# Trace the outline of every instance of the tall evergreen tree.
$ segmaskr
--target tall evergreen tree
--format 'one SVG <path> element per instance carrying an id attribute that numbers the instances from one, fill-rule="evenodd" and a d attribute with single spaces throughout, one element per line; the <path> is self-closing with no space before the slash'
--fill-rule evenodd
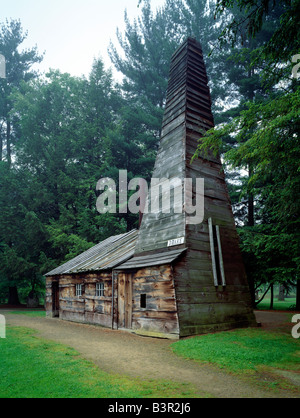
<path id="1" fill-rule="evenodd" d="M 16 244 L 21 239 L 20 234 L 22 229 L 18 230 L 18 227 L 26 229 L 24 223 L 29 218 L 22 219 L 26 215 L 21 216 L 20 203 L 10 201 L 10 197 L 15 195 L 16 200 L 20 190 L 18 186 L 18 181 L 14 170 L 10 170 L 14 156 L 14 148 L 18 139 L 11 117 L 11 112 L 13 107 L 11 96 L 14 89 L 18 89 L 23 81 L 28 81 L 36 77 L 37 73 L 31 67 L 42 60 L 42 55 L 39 55 L 36 47 L 29 49 L 21 50 L 22 45 L 27 36 L 23 29 L 19 20 L 8 20 L 0 24 L 0 54 L 5 58 L 5 77 L 0 78 L 0 158 L 1 182 L 1 202 L 2 210 L 1 216 L 2 230 L 0 236 L 0 242 L 2 250 L 0 256 L 2 261 L 1 266 L 1 276 L 5 278 L 9 291 L 9 302 L 16 305 L 19 301 L 16 284 L 17 266 L 19 266 L 19 275 L 29 267 L 31 263 L 22 256 L 18 255 Z M 8 212 L 8 207 L 13 218 L 12 209 L 16 204 L 18 205 L 15 219 L 9 219 Z M 17 218 L 21 221 L 22 225 L 16 223 Z M 7 185 L 10 185 L 11 189 L 6 189 Z M 13 206 L 8 206 L 11 202 Z M 12 226 L 13 221 L 16 225 Z M 4 196 L 7 192 L 7 198 Z"/>
<path id="2" fill-rule="evenodd" d="M 111 43 L 109 48 L 109 52 L 111 59 L 117 70 L 121 72 L 124 76 L 122 84 L 122 89 L 131 109 L 132 116 L 138 112 L 139 125 L 143 127 L 144 132 L 148 131 L 155 133 L 157 142 L 160 132 L 168 78 L 169 74 L 169 65 L 171 57 L 174 51 L 178 46 L 183 38 L 184 34 L 172 19 L 168 5 L 161 8 L 154 12 L 151 9 L 151 4 L 150 0 L 146 0 L 141 10 L 141 16 L 136 19 L 131 23 L 125 10 L 125 21 L 126 27 L 124 35 L 117 29 L 117 35 L 121 52 Z M 151 147 L 154 141 L 149 139 Z"/>
<path id="3" fill-rule="evenodd" d="M 0 24 L 0 53 L 4 56 L 6 64 L 6 78 L 0 78 L 0 161 L 6 160 L 11 165 L 13 149 L 12 148 L 17 139 L 14 132 L 14 128 L 11 122 L 10 115 L 12 108 L 10 97 L 13 89 L 19 87 L 22 80 L 27 81 L 37 76 L 37 72 L 32 69 L 33 65 L 41 62 L 43 57 L 38 52 L 36 47 L 29 49 L 19 50 L 27 36 L 27 32 L 24 31 L 19 20 L 11 20 Z"/>

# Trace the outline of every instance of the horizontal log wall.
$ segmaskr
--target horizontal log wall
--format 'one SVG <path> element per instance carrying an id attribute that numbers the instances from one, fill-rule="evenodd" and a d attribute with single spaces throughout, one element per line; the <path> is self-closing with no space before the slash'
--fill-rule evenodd
<path id="1" fill-rule="evenodd" d="M 168 335 L 171 337 L 178 338 L 179 332 L 176 298 L 172 270 L 171 266 L 161 266 L 142 269 L 133 274 L 133 295 L 132 318 L 132 329 L 139 332 L 141 334 L 159 336 Z M 146 308 L 141 308 L 141 294 L 146 294 Z"/>
<path id="2" fill-rule="evenodd" d="M 50 277 L 46 277 L 46 283 L 45 302 L 46 316 L 48 317 L 52 317 L 53 315 L 53 308 L 52 289 L 52 285 L 55 280 L 54 278 Z M 57 279 L 56 279 L 57 281 L 59 280 Z"/>
<path id="3" fill-rule="evenodd" d="M 103 273 L 64 275 L 53 278 L 49 277 L 46 281 L 46 306 L 47 316 L 52 316 L 52 281 L 59 281 L 59 315 L 60 319 L 78 322 L 88 323 L 111 327 L 112 295 L 112 274 L 104 272 Z M 96 296 L 96 283 L 104 282 L 104 296 Z M 83 284 L 83 296 L 76 296 L 76 284 Z"/>

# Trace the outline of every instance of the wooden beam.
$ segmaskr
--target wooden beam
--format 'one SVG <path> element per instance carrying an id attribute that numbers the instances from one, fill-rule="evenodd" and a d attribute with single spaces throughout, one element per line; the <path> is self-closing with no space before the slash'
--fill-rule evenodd
<path id="1" fill-rule="evenodd" d="M 212 263 L 213 271 L 214 283 L 217 288 L 218 286 L 218 280 L 216 264 L 215 253 L 214 248 L 214 244 L 213 227 L 212 218 L 210 218 L 208 219 L 209 229 L 210 244 Z"/>
<path id="2" fill-rule="evenodd" d="M 218 247 L 219 258 L 220 272 L 221 272 L 222 284 L 223 287 L 226 287 L 226 281 L 224 267 L 222 251 L 220 235 L 220 227 L 218 226 L 216 226 L 216 231 Z"/>

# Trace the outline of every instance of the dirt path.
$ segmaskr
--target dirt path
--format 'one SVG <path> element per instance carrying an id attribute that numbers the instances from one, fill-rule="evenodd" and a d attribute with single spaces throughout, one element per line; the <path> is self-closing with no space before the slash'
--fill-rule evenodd
<path id="1" fill-rule="evenodd" d="M 227 373 L 223 372 L 212 366 L 198 364 L 192 361 L 184 360 L 173 354 L 170 347 L 171 341 L 151 338 L 147 338 L 121 331 L 114 331 L 90 325 L 67 322 L 55 319 L 33 318 L 21 315 L 16 315 L 1 311 L 5 316 L 8 325 L 28 327 L 38 331 L 38 336 L 64 344 L 77 350 L 85 358 L 90 360 L 106 372 L 148 379 L 164 379 L 172 381 L 191 383 L 196 386 L 199 397 L 208 394 L 216 398 L 267 398 L 300 397 L 286 392 L 277 393 L 261 390 L 255 386 Z M 274 317 L 268 319 L 268 315 L 259 312 L 258 319 L 264 327 L 269 321 L 272 325 Z M 278 321 L 283 324 L 287 322 L 287 314 L 281 314 L 275 321 L 278 326 Z"/>

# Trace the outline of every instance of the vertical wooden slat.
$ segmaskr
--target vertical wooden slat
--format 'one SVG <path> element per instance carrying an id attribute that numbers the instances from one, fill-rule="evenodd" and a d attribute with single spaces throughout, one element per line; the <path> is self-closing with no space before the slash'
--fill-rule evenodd
<path id="1" fill-rule="evenodd" d="M 210 244 L 212 263 L 213 272 L 214 282 L 215 286 L 218 287 L 218 279 L 217 272 L 215 255 L 214 244 L 213 227 L 212 218 L 209 218 L 208 220 L 209 230 Z"/>
<path id="2" fill-rule="evenodd" d="M 114 329 L 114 321 L 115 317 L 114 313 L 115 307 L 114 294 L 115 296 L 115 277 L 117 277 L 117 273 L 114 271 L 112 271 L 112 295 L 111 312 L 111 320 L 112 318 L 111 328 Z"/>
<path id="3" fill-rule="evenodd" d="M 125 316 L 125 279 L 124 274 L 119 274 L 118 277 L 118 327 L 123 328 L 124 328 Z"/>
<path id="4" fill-rule="evenodd" d="M 225 287 L 226 285 L 226 281 L 224 267 L 222 251 L 220 235 L 220 227 L 218 226 L 216 226 L 216 230 L 218 247 L 219 259 L 220 269 L 222 281 L 222 286 Z"/>
<path id="5" fill-rule="evenodd" d="M 126 299 L 125 308 L 125 328 L 130 329 L 132 328 L 132 301 L 133 297 L 132 294 L 132 275 L 130 274 L 126 274 L 125 284 L 126 282 L 125 291 L 125 301 Z"/>

